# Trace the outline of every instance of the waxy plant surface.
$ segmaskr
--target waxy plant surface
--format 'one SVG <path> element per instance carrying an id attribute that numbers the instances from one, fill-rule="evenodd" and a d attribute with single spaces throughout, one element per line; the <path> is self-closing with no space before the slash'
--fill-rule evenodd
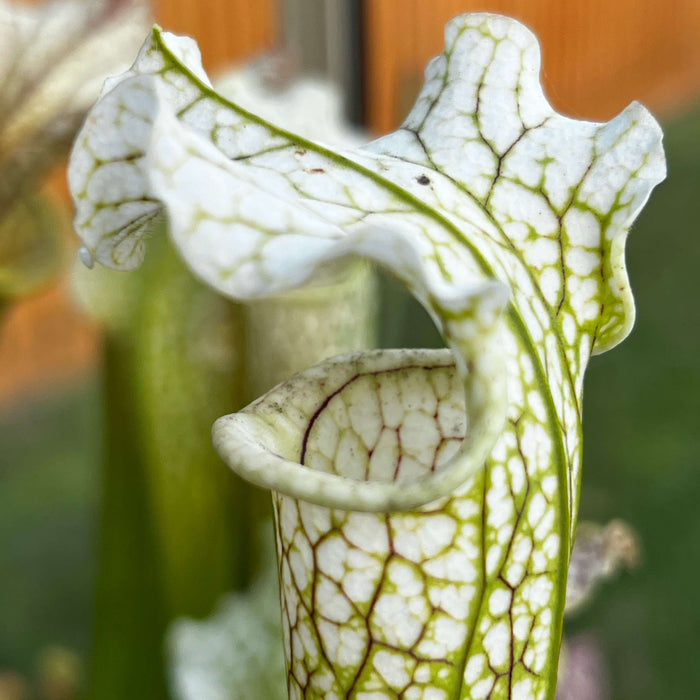
<path id="1" fill-rule="evenodd" d="M 223 294 L 242 300 L 280 292 L 303 284 L 327 262 L 351 254 L 367 256 L 386 267 L 409 287 L 433 316 L 455 357 L 417 355 L 418 367 L 384 366 L 382 356 L 332 369 L 324 382 L 312 375 L 297 396 L 285 392 L 286 408 L 302 432 L 286 459 L 304 464 L 303 502 L 278 494 L 278 530 L 290 696 L 298 697 L 427 698 L 546 697 L 554 693 L 566 578 L 580 484 L 582 380 L 588 358 L 622 341 L 633 325 L 634 308 L 624 265 L 625 234 L 665 169 L 658 126 L 642 106 L 632 105 L 607 125 L 575 121 L 554 113 L 539 86 L 539 48 L 531 33 L 514 21 L 491 15 L 464 15 L 446 26 L 446 51 L 427 66 L 425 86 L 401 129 L 360 149 L 335 152 L 273 126 L 217 96 L 202 71 L 194 42 L 154 30 L 130 72 L 110 81 L 76 143 L 70 173 L 84 260 L 129 270 L 143 258 L 144 234 L 153 218 L 166 214 L 173 242 L 194 273 Z M 429 490 L 405 512 L 361 513 L 374 508 L 352 492 L 352 479 L 409 489 L 416 479 L 451 474 L 467 459 L 460 440 L 487 414 L 488 461 L 450 491 Z M 264 469 L 238 465 L 246 475 L 295 497 L 300 492 L 289 476 Z M 342 510 L 323 507 L 329 482 L 336 493 L 349 484 Z M 270 416 L 270 399 L 249 409 Z M 499 380 L 507 400 L 499 410 Z"/>

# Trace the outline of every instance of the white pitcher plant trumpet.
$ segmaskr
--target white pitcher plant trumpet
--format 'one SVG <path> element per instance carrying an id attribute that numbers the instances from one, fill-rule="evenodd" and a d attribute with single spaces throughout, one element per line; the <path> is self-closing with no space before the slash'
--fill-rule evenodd
<path id="1" fill-rule="evenodd" d="M 433 317 L 450 351 L 395 350 L 347 356 L 314 366 L 213 428 L 215 447 L 234 471 L 274 491 L 289 697 L 444 698 L 551 697 L 554 692 L 566 583 L 580 484 L 582 379 L 588 358 L 621 342 L 632 327 L 634 308 L 624 263 L 626 233 L 665 170 L 660 128 L 644 108 L 635 103 L 607 124 L 574 121 L 552 111 L 539 86 L 540 53 L 534 35 L 515 21 L 486 13 L 460 16 L 447 24 L 445 52 L 429 64 L 423 90 L 401 129 L 357 150 L 332 150 L 266 122 L 216 94 L 201 67 L 194 42 L 154 29 L 130 71 L 108 82 L 74 147 L 69 173 L 84 261 L 127 270 L 140 265 L 151 221 L 165 215 L 173 242 L 192 271 L 221 294 L 245 301 L 307 285 L 328 263 L 349 256 L 367 256 L 403 281 Z"/>

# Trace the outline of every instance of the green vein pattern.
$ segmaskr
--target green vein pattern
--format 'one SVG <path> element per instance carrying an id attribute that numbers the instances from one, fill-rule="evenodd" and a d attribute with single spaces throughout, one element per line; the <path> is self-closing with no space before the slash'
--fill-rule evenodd
<path id="1" fill-rule="evenodd" d="M 247 300 L 304 285 L 326 262 L 349 254 L 369 256 L 400 278 L 427 308 L 454 354 L 412 354 L 413 370 L 404 365 L 406 354 L 370 356 L 359 370 L 352 359 L 296 380 L 298 394 L 272 394 L 248 410 L 251 415 L 295 424 L 295 437 L 282 440 L 282 457 L 304 464 L 308 492 L 319 485 L 313 505 L 292 497 L 283 478 L 267 472 L 262 482 L 276 486 L 277 532 L 290 698 L 540 698 L 554 695 L 566 576 L 580 485 L 582 380 L 588 358 L 621 342 L 633 324 L 634 307 L 623 260 L 626 233 L 654 187 L 665 175 L 659 126 L 642 106 L 633 104 L 608 124 L 574 121 L 552 111 L 539 86 L 540 50 L 531 32 L 511 19 L 485 14 L 458 16 L 447 25 L 445 53 L 430 62 L 419 100 L 399 130 L 363 148 L 335 152 L 269 124 L 215 94 L 202 70 L 194 42 L 154 30 L 130 72 L 110 81 L 76 142 L 69 173 L 85 260 L 128 270 L 141 263 L 149 222 L 165 214 L 174 243 L 193 272 L 224 295 Z M 450 471 L 484 415 L 489 458 L 455 489 L 393 514 L 365 512 L 360 498 L 346 510 L 324 507 L 319 473 L 357 481 L 410 485 L 417 479 Z M 498 420 L 498 381 L 503 381 L 508 404 Z"/>

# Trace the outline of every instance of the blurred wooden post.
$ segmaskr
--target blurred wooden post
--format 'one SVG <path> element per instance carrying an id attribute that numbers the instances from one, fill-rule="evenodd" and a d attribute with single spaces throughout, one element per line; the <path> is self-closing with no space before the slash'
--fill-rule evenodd
<path id="1" fill-rule="evenodd" d="M 464 12 L 487 11 L 515 17 L 531 28 L 541 41 L 543 56 L 543 80 L 545 91 L 555 108 L 568 115 L 595 120 L 608 120 L 632 101 L 638 100 L 663 117 L 697 97 L 700 92 L 700 4 L 697 0 L 677 0 L 670 5 L 653 0 L 589 0 L 585 2 L 563 2 L 559 0 L 433 0 L 366 0 L 363 4 L 364 44 L 365 115 L 367 124 L 373 131 L 386 132 L 398 125 L 410 107 L 422 82 L 423 70 L 428 60 L 443 50 L 443 27 L 451 17 Z"/>
<path id="2" fill-rule="evenodd" d="M 153 13 L 157 22 L 166 30 L 193 37 L 199 44 L 205 69 L 213 71 L 227 64 L 241 61 L 253 55 L 273 48 L 277 35 L 277 2 L 273 0 L 207 0 L 203 2 L 196 0 L 152 0 Z"/>
<path id="3" fill-rule="evenodd" d="M 324 76 L 339 86 L 348 103 L 346 113 L 353 122 L 360 121 L 359 101 L 354 99 L 359 93 L 360 66 L 361 62 L 358 32 L 360 16 L 358 9 L 358 0 L 280 0 L 280 19 L 281 23 L 280 42 L 290 57 L 296 61 L 300 72 Z"/>

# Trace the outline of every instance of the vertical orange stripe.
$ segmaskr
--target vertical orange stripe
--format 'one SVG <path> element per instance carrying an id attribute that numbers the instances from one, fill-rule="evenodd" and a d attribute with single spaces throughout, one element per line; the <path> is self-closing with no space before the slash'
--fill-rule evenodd
<path id="1" fill-rule="evenodd" d="M 397 111 L 399 94 L 410 81 L 410 74 L 422 72 L 422 67 L 442 46 L 442 26 L 454 15 L 467 11 L 490 11 L 513 16 L 527 24 L 539 37 L 543 55 L 543 81 L 545 90 L 555 107 L 563 112 L 588 119 L 608 119 L 636 98 L 653 109 L 666 110 L 700 92 L 700 3 L 696 0 L 676 0 L 672 11 L 656 0 L 589 0 L 585 3 L 556 0 L 376 0 L 366 0 L 365 15 L 367 41 L 365 71 L 368 122 L 371 128 L 382 132 L 395 127 L 402 116 Z M 405 25 L 414 22 L 414 29 Z"/>
<path id="2" fill-rule="evenodd" d="M 376 0 L 368 0 L 364 4 L 363 20 L 365 28 L 365 78 L 366 92 L 365 101 L 368 124 L 377 131 L 382 132 L 388 130 L 394 124 L 396 111 L 395 95 L 393 87 L 396 83 L 397 41 L 388 36 L 393 26 L 393 17 L 395 8 L 392 2 L 380 2 Z"/>
<path id="3" fill-rule="evenodd" d="M 211 72 L 227 64 L 243 60 L 248 56 L 264 51 L 272 46 L 276 35 L 275 18 L 276 3 L 272 0 L 259 0 L 252 2 L 245 0 L 208 0 L 202 3 L 195 0 L 158 0 L 153 4 L 156 19 L 165 29 L 193 37 L 199 44 L 205 68 Z"/>

